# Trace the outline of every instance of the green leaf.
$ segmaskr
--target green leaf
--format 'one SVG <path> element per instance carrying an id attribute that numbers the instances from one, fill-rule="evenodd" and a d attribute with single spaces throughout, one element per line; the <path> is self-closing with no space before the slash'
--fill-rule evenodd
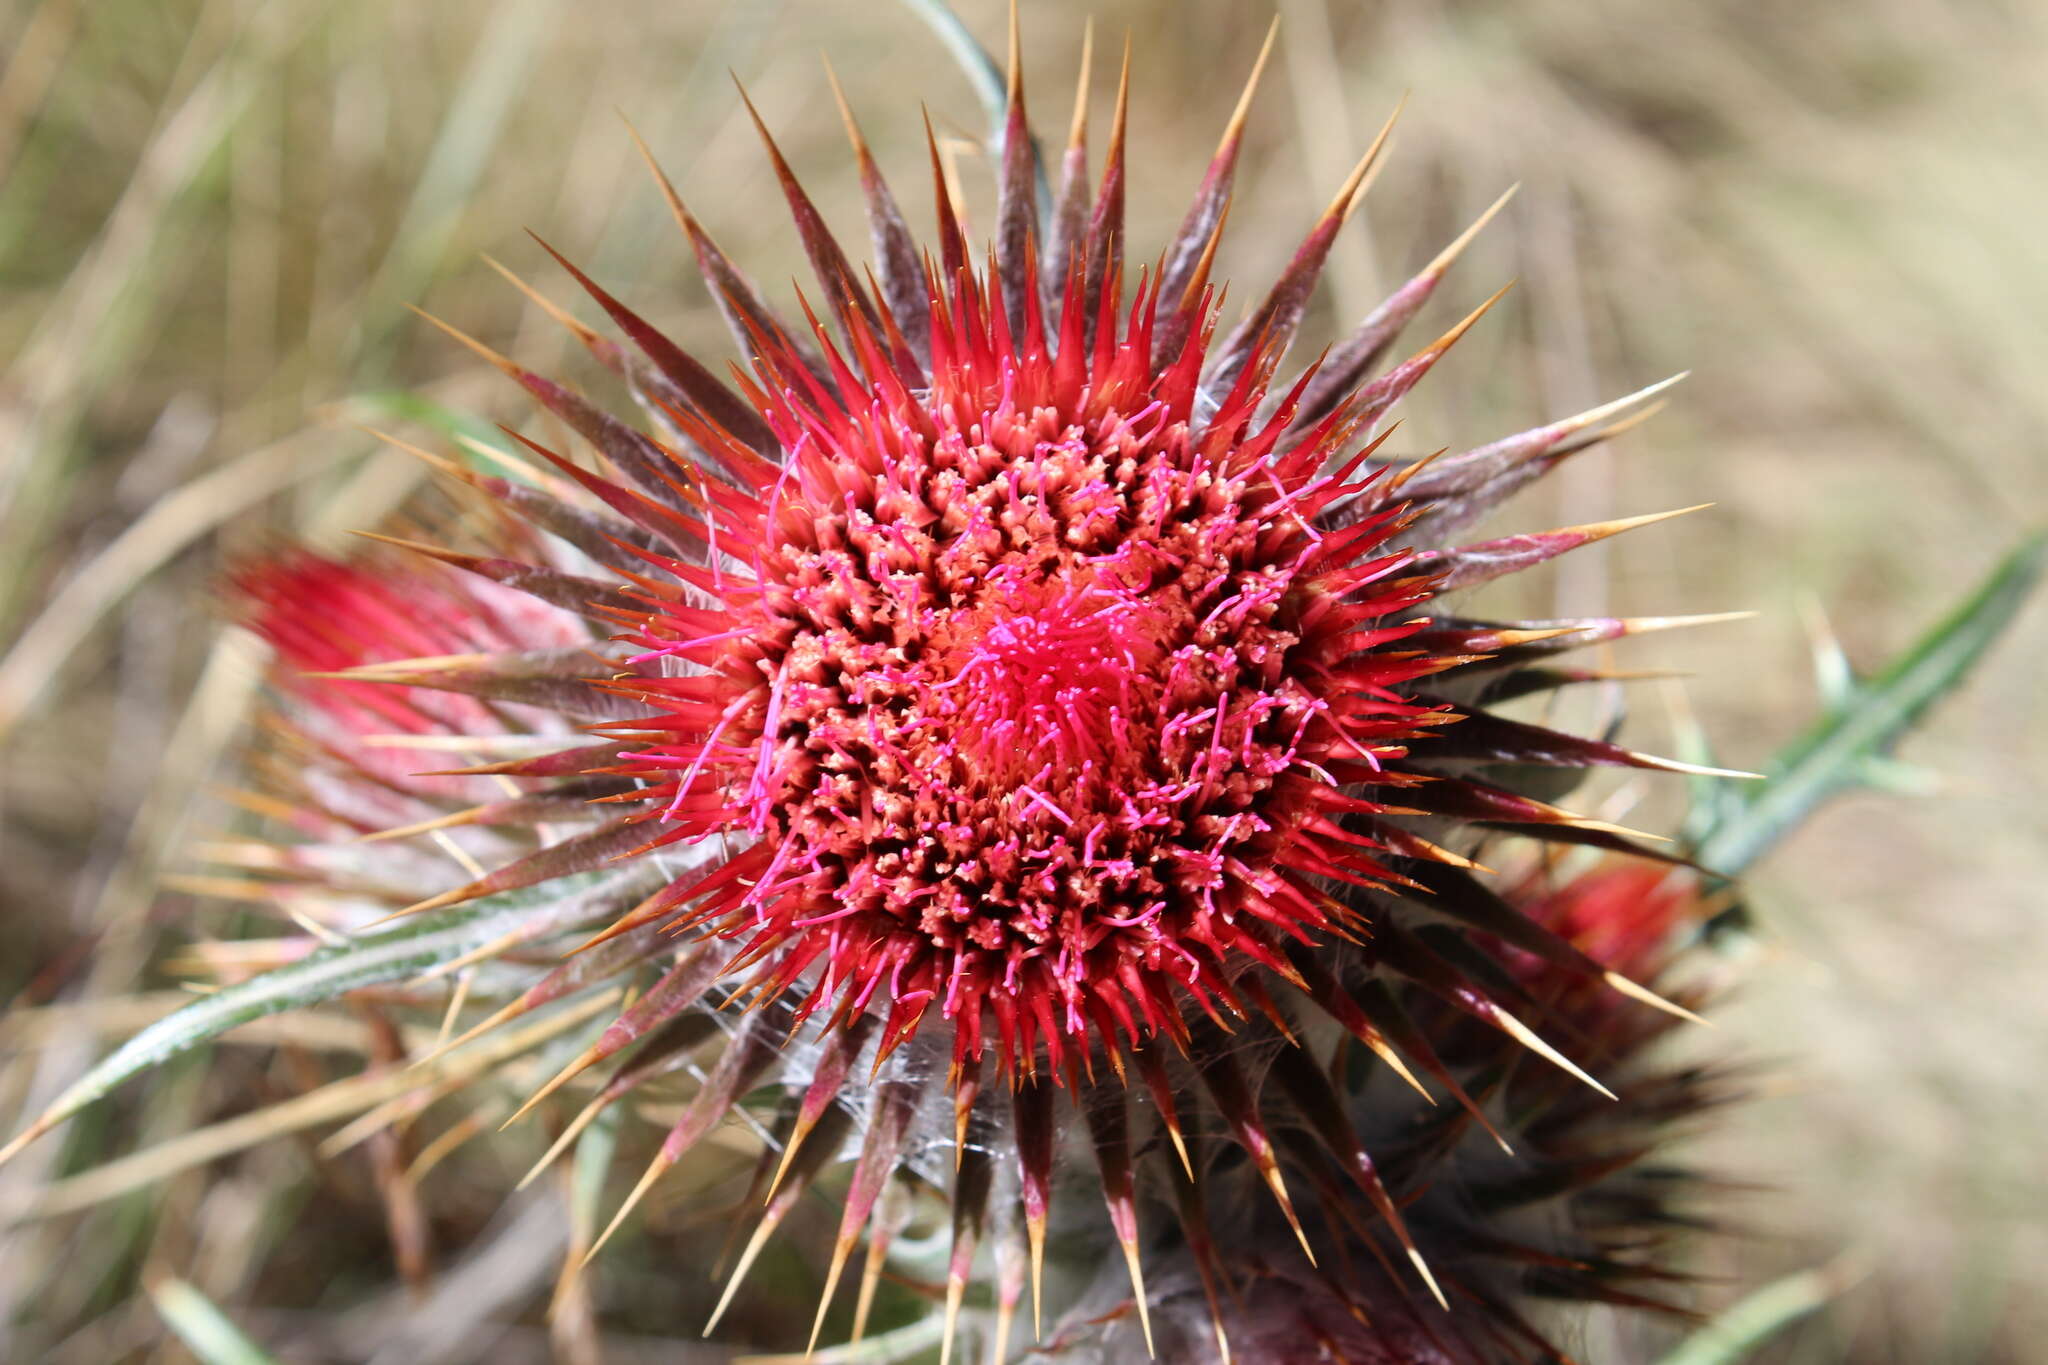
<path id="1" fill-rule="evenodd" d="M 1847 1259 L 1833 1264 L 1783 1277 L 1745 1297 L 1662 1357 L 1657 1365 L 1733 1365 L 1783 1328 L 1842 1294 L 1864 1275 L 1864 1267 Z"/>
<path id="2" fill-rule="evenodd" d="M 252 1341 L 213 1303 L 185 1280 L 165 1279 L 149 1290 L 159 1313 L 185 1346 L 205 1365 L 277 1365 L 277 1361 Z"/>
<path id="3" fill-rule="evenodd" d="M 1768 765 L 1766 778 L 1700 836 L 1694 855 L 1701 864 L 1724 876 L 1737 876 L 1804 820 L 1819 804 L 1848 788 L 1884 782 L 1898 773 L 1889 750 L 1935 701 L 1959 685 L 2012 620 L 2039 579 L 2048 556 L 2048 531 L 2029 535 L 1961 604 L 1873 678 L 1856 683 L 1841 704 L 1833 707 Z"/>
<path id="4" fill-rule="evenodd" d="M 620 885 L 646 875 L 642 869 L 588 873 L 482 899 L 471 904 L 413 918 L 382 933 L 362 936 L 200 999 L 141 1030 L 64 1091 L 34 1124 L 0 1152 L 0 1161 L 125 1081 L 237 1026 L 265 1016 L 331 999 L 349 991 L 419 974 L 523 927 L 538 935 L 594 915 L 594 902 Z"/>

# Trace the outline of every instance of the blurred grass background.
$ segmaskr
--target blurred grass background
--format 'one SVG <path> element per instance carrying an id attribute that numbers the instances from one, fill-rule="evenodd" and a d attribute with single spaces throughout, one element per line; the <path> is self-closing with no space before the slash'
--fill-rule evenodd
<path id="1" fill-rule="evenodd" d="M 486 252 L 567 299 L 523 229 L 534 227 L 688 344 L 722 355 L 727 342 L 617 118 L 630 115 L 720 242 L 772 291 L 802 260 L 726 71 L 742 76 L 820 205 L 858 241 L 857 187 L 817 61 L 828 51 L 913 217 L 927 214 L 917 99 L 963 144 L 985 127 L 964 77 L 905 7 L 810 0 L 440 0 L 8 0 L 0 16 L 0 992 L 0 1115 L 35 1107 L 123 1026 L 118 996 L 166 983 L 149 964 L 189 933 L 194 898 L 160 890 L 182 840 L 226 818 L 194 794 L 226 771 L 254 685 L 247 647 L 218 628 L 209 588 L 224 556 L 281 529 L 334 544 L 411 496 L 421 471 L 354 429 L 420 417 L 403 393 L 511 423 L 528 420 L 516 393 L 404 311 L 415 302 L 545 372 L 568 361 L 561 334 L 482 263 Z M 1820 606 L 1853 658 L 1873 662 L 1902 645 L 2048 508 L 2047 10 L 1988 1 L 1870 0 L 1851 6 L 1587 0 L 1567 5 L 1278 2 L 1284 24 L 1219 267 L 1241 305 L 1275 271 L 1394 100 L 1412 90 L 1392 161 L 1335 257 L 1321 325 L 1344 325 L 1516 180 L 1522 193 L 1464 260 L 1433 315 L 1445 324 L 1510 275 L 1523 283 L 1408 405 L 1411 445 L 1470 444 L 1691 368 L 1674 406 L 1643 433 L 1585 456 L 1511 512 L 1517 527 L 1719 500 L 1715 510 L 1586 552 L 1518 589 L 1533 612 L 1758 610 L 1756 620 L 1636 647 L 1630 661 L 1692 669 L 1686 695 L 1730 764 L 1756 766 L 1814 711 L 1806 632 Z M 2026 1361 L 2048 1335 L 2048 1107 L 2042 887 L 2048 884 L 2044 617 L 2041 608 L 1907 747 L 1942 783 L 1933 797 L 1860 796 L 1827 811 L 1753 878 L 1763 948 L 1713 1044 L 1773 1061 L 1757 1098 L 1700 1145 L 1700 1158 L 1769 1188 L 1728 1205 L 1758 1233 L 1715 1258 L 1711 1301 L 1854 1251 L 1871 1274 L 1766 1351 L 1776 1361 Z M 629 1253 L 598 1289 L 603 1331 L 539 1327 L 562 1232 L 534 1233 L 466 1166 L 434 1212 L 445 1269 L 467 1231 L 531 1266 L 457 1266 L 464 1292 L 395 1289 L 369 1170 L 317 1167 L 303 1146 L 216 1162 L 84 1214 L 0 1230 L 0 1359 L 187 1360 L 137 1287 L 181 1275 L 293 1360 L 645 1359 L 724 1360 L 693 1342 L 706 1290 Z M 1134 34 L 1132 240 L 1160 241 L 1176 222 L 1275 7 L 1236 0 L 1028 0 L 1025 53 L 1039 124 L 1058 135 L 1086 15 L 1107 48 Z M 293 1069 L 347 1074 L 364 1042 L 284 1032 L 285 1055 L 223 1046 L 0 1173 L 0 1214 L 22 1190 L 294 1087 Z M 1631 734 L 1668 750 L 1665 708 L 1642 693 Z M 997 0 L 957 5 L 987 42 L 1002 33 Z M 815 1272 L 782 1267 L 802 1300 Z M 1099 119 L 1115 76 L 1097 63 Z"/>

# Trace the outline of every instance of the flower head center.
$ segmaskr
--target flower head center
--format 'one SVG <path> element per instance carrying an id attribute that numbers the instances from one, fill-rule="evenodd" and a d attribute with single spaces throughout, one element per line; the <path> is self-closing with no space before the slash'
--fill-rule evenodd
<path id="1" fill-rule="evenodd" d="M 984 773 L 1025 780 L 1047 780 L 1061 786 L 1094 784 L 1142 745 L 1147 717 L 1156 707 L 1155 664 L 1160 651 L 1159 609 L 1140 598 L 1099 589 L 1063 592 L 1028 611 L 995 620 L 978 639 L 957 647 L 958 673 L 934 691 L 939 710 L 948 711 Z"/>

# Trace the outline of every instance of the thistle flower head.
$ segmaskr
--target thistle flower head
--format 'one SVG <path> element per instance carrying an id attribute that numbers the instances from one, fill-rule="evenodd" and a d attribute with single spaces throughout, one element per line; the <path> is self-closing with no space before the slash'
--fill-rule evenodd
<path id="1" fill-rule="evenodd" d="M 1002 1070 L 1064 1064 L 1175 1031 L 1182 991 L 1236 1002 L 1231 982 L 1253 963 L 1281 963 L 1280 943 L 1338 934 L 1355 916 L 1312 883 L 1322 874 L 1378 885 L 1389 872 L 1331 817 L 1367 818 L 1379 807 L 1358 792 L 1398 783 L 1406 744 L 1445 713 L 1392 690 L 1442 662 L 1399 646 L 1427 624 L 1403 615 L 1429 597 L 1430 577 L 1385 544 L 1400 519 L 1391 509 L 1318 530 L 1329 508 L 1382 482 L 1341 445 L 1356 425 L 1339 412 L 1293 435 L 1299 397 L 1272 405 L 1252 369 L 1205 418 L 1196 411 L 1210 318 L 1198 303 L 1172 365 L 1152 362 L 1158 292 L 1142 286 L 1127 321 L 1105 309 L 1087 346 L 1077 273 L 1070 273 L 1067 336 L 1047 337 L 1029 261 L 1016 337 L 984 280 L 965 273 L 929 302 L 930 370 L 898 368 L 883 337 L 847 307 L 859 374 L 818 330 L 832 387 L 810 384 L 793 348 L 763 348 L 756 365 L 776 383 L 754 394 L 784 461 L 733 460 L 737 486 L 716 489 L 696 525 L 722 558 L 701 567 L 651 552 L 645 559 L 694 590 L 632 618 L 640 660 L 683 659 L 699 667 L 613 683 L 654 717 L 613 722 L 669 841 L 729 831 L 751 837 L 749 876 L 682 919 L 742 940 L 765 990 L 799 986 L 798 1023 L 829 1000 L 843 1019 L 881 1005 L 884 1055 L 931 1017 L 951 1024 L 954 1067 L 969 1070 L 992 1049 Z"/>

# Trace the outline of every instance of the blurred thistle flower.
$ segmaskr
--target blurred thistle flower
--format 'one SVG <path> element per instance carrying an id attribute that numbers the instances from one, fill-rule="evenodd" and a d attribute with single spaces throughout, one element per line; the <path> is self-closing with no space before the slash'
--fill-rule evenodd
<path id="1" fill-rule="evenodd" d="M 302 774 L 336 767 L 351 775 L 330 787 L 321 804 L 359 835 L 387 831 L 402 822 L 408 798 L 455 799 L 490 788 L 488 781 L 421 774 L 418 750 L 407 745 L 408 737 L 476 736 L 481 743 L 514 729 L 545 732 L 554 716 L 546 707 L 530 708 L 515 722 L 483 700 L 452 690 L 396 689 L 379 682 L 334 676 L 345 671 L 393 661 L 492 655 L 549 647 L 580 650 L 590 633 L 575 615 L 498 584 L 443 570 L 439 565 L 342 563 L 297 548 L 245 562 L 228 575 L 227 593 L 232 610 L 274 649 L 273 681 L 286 701 L 290 733 L 318 754 Z"/>
<path id="2" fill-rule="evenodd" d="M 1714 773 L 1496 715 L 1488 708 L 1605 675 L 1555 666 L 1564 651 L 1707 617 L 1490 623 L 1446 609 L 1443 599 L 1658 516 L 1460 543 L 1460 529 L 1574 453 L 1634 425 L 1662 386 L 1462 452 L 1402 463 L 1383 455 L 1390 411 L 1494 301 L 1403 361 L 1381 363 L 1492 210 L 1314 363 L 1281 378 L 1319 272 L 1385 148 L 1383 129 L 1248 317 L 1223 331 L 1212 272 L 1257 69 L 1179 230 L 1151 266 L 1125 264 L 1127 62 L 1101 174 L 1090 189 L 1084 97 L 1043 219 L 1014 37 L 992 250 L 977 265 L 934 144 L 937 256 L 920 251 L 849 113 L 876 260 L 858 272 L 760 127 L 819 284 L 797 322 L 772 310 L 665 181 L 660 182 L 746 362 L 727 383 L 558 255 L 631 344 L 614 342 L 540 299 L 636 395 L 650 432 L 462 336 L 603 457 L 602 474 L 525 437 L 501 476 L 427 456 L 492 506 L 483 555 L 418 544 L 349 566 L 295 554 L 235 576 L 248 620 L 276 646 L 285 752 L 264 800 L 302 839 L 238 855 L 328 947 L 200 1006 L 212 1021 L 428 972 L 500 1007 L 448 1046 L 621 981 L 630 1002 L 525 1108 L 601 1064 L 609 1073 L 548 1157 L 645 1081 L 715 1056 L 612 1228 L 669 1168 L 736 1109 L 767 1139 L 753 1201 L 765 1211 L 728 1282 L 726 1303 L 801 1194 L 841 1161 L 853 1164 L 812 1342 L 864 1231 L 871 1239 L 852 1335 L 859 1336 L 909 1188 L 936 1190 L 950 1210 L 942 1349 L 969 1299 L 1001 1359 L 1027 1282 L 1088 1305 L 1094 1238 L 1075 1203 L 1104 1203 L 1126 1310 L 1092 1326 L 1153 1345 L 1152 1306 L 1195 1284 L 1221 1353 L 1235 1324 L 1246 1360 L 1291 1360 L 1293 1312 L 1348 1340 L 1306 1293 L 1276 1318 L 1237 1297 L 1240 1270 L 1343 1289 L 1325 1303 L 1388 1325 L 1347 1360 L 1504 1360 L 1546 1350 L 1521 1301 L 1534 1288 L 1594 1301 L 1655 1270 L 1607 1259 L 1663 1213 L 1621 1175 L 1653 1127 L 1695 1100 L 1686 1084 L 1625 1079 L 1637 1051 L 1684 1008 L 1653 993 L 1657 952 L 1611 956 L 1612 911 L 1585 927 L 1554 899 L 1495 890 L 1468 852 L 1499 832 L 1671 861 L 1612 824 L 1568 812 L 1521 784 L 1530 771 L 1608 766 Z M 1596 1187 L 1570 1200 L 1579 1240 L 1517 1240 L 1519 1199 Z M 1144 1285 L 1152 1202 L 1175 1224 L 1157 1237 L 1166 1297 Z M 93 1097 L 89 1084 L 55 1106 L 29 1137 Z"/>
<path id="3" fill-rule="evenodd" d="M 1403 1216 L 1420 1251 L 1459 1298 L 1448 1315 L 1406 1291 L 1389 1270 L 1379 1231 L 1335 1184 L 1326 1151 L 1302 1153 L 1320 1197 L 1304 1209 L 1317 1256 L 1310 1260 L 1270 1201 L 1247 1198 L 1242 1184 L 1179 1222 L 1179 1235 L 1148 1248 L 1150 1312 L 1161 1358 L 1178 1362 L 1338 1360 L 1353 1365 L 1479 1365 L 1499 1361 L 1565 1359 L 1531 1302 L 1601 1303 L 1687 1317 L 1670 1293 L 1685 1280 L 1660 1259 L 1671 1234 L 1714 1225 L 1696 1206 L 1712 1186 L 1701 1176 L 1648 1158 L 1690 1120 L 1735 1097 L 1731 1075 L 1719 1068 L 1656 1061 L 1652 1046 L 1679 1020 L 1640 1008 L 1551 958 L 1505 949 L 1506 985 L 1577 1039 L 1617 1094 L 1613 1103 L 1551 1068 L 1525 1066 L 1517 1045 L 1421 992 L 1406 992 L 1413 1023 L 1489 1117 L 1432 1107 L 1386 1072 L 1374 1076 L 1340 1055 L 1330 1085 L 1306 1077 L 1315 1068 L 1300 1048 L 1275 1049 L 1269 1074 L 1289 1094 L 1318 1096 L 1297 1111 L 1315 1133 L 1355 1132 L 1388 1186 L 1403 1191 Z M 1664 985 L 1685 955 L 1677 946 L 1706 921 L 1708 905 L 1692 872 L 1607 859 L 1554 883 L 1548 870 L 1520 879 L 1515 900 L 1532 922 L 1604 965 Z M 1122 1328 L 1128 1291 L 1105 1269 L 1050 1334 L 1043 1351 L 1054 1360 L 1106 1364 L 1143 1359 L 1137 1335 Z M 1700 1004 L 1701 988 L 1673 987 L 1687 1003 Z"/>

